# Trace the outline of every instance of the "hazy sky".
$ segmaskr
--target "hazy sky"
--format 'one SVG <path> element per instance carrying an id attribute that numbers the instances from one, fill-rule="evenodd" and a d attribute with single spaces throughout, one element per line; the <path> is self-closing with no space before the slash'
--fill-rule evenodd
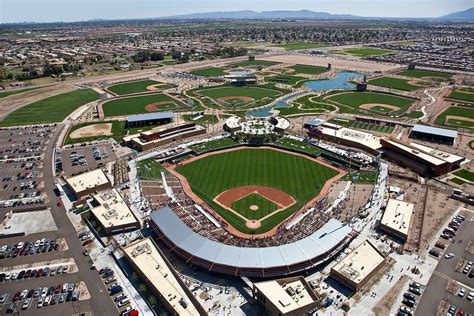
<path id="1" fill-rule="evenodd" d="M 73 21 L 93 19 L 140 18 L 157 17 L 198 12 L 246 10 L 294 10 L 307 9 L 315 11 L 322 11 L 332 13 L 346 13 L 363 16 L 398 17 L 435 17 L 453 12 L 467 9 L 473 6 L 474 0 L 237 0 L 102 0 L 0 0 L 0 23 L 28 21 L 42 22 L 51 21 Z"/>

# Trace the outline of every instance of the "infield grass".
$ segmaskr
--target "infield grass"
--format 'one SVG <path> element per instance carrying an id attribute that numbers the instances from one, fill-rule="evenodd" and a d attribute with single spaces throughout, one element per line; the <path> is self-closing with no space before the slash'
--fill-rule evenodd
<path id="1" fill-rule="evenodd" d="M 198 93 L 209 97 L 213 99 L 217 99 L 225 97 L 233 96 L 238 97 L 238 96 L 254 98 L 252 99 L 257 100 L 267 97 L 275 97 L 281 94 L 281 92 L 276 90 L 254 86 L 221 86 L 223 87 L 218 87 L 199 90 L 195 91 Z"/>
<path id="2" fill-rule="evenodd" d="M 67 116 L 80 107 L 88 103 L 99 99 L 99 94 L 91 89 L 81 89 L 46 98 L 32 103 L 18 109 L 9 114 L 0 124 L 0 126 L 13 126 L 18 125 L 41 124 L 60 122 L 64 120 Z"/>
<path id="3" fill-rule="evenodd" d="M 244 216 L 249 219 L 254 219 L 258 220 L 267 215 L 277 210 L 277 205 L 263 197 L 258 194 L 251 194 L 243 198 L 232 203 L 231 208 Z M 259 210 L 252 210 L 251 207 L 253 205 L 257 206 Z"/>
<path id="4" fill-rule="evenodd" d="M 139 114 L 146 113 L 150 113 L 144 108 L 148 105 L 158 102 L 170 102 L 167 104 L 158 105 L 155 112 L 174 110 L 180 107 L 184 107 L 184 104 L 179 101 L 164 94 L 154 94 L 148 95 L 131 97 L 112 100 L 107 102 L 102 105 L 106 117 Z"/>
<path id="5" fill-rule="evenodd" d="M 317 195 L 327 180 L 337 175 L 337 171 L 309 159 L 291 154 L 269 149 L 242 149 L 234 151 L 209 156 L 179 167 L 175 170 L 186 177 L 194 193 L 204 200 L 210 205 L 233 226 L 240 231 L 247 233 L 262 233 L 269 230 L 300 208 L 305 203 Z M 273 187 L 289 194 L 298 202 L 284 211 L 279 212 L 262 222 L 262 226 L 254 231 L 247 228 L 244 220 L 213 202 L 214 198 L 219 194 L 229 189 L 249 185 L 257 185 Z"/>
<path id="6" fill-rule="evenodd" d="M 151 91 L 146 88 L 149 86 L 162 83 L 154 80 L 141 80 L 139 81 L 133 81 L 116 84 L 110 86 L 106 89 L 118 95 L 124 95 L 136 93 Z M 156 87 L 157 90 L 164 90 L 169 88 L 172 86 L 167 84 L 162 84 L 164 85 Z"/>

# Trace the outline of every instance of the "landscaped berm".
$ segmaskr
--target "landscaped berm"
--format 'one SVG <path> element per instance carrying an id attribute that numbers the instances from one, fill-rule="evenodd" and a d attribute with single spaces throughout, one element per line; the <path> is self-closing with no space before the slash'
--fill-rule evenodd
<path id="1" fill-rule="evenodd" d="M 228 223 L 227 230 L 238 235 L 271 234 L 283 221 L 309 203 L 314 203 L 329 190 L 330 185 L 344 174 L 344 172 L 320 160 L 300 154 L 269 147 L 239 147 L 201 155 L 188 159 L 178 166 L 171 167 L 170 171 L 180 179 L 187 194 L 198 203 L 213 208 L 209 210 Z"/>

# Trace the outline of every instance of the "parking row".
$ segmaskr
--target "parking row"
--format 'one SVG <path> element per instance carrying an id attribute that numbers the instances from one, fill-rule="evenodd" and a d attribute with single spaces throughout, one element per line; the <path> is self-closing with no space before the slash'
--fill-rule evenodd
<path id="1" fill-rule="evenodd" d="M 413 281 L 408 285 L 408 291 L 403 294 L 402 301 L 397 314 L 399 316 L 411 316 L 415 314 L 416 307 L 418 306 L 419 300 L 422 294 L 423 290 L 422 285 L 418 283 Z"/>
<path id="2" fill-rule="evenodd" d="M 441 233 L 440 237 L 445 240 L 452 240 L 456 235 L 458 230 L 461 226 L 463 222 L 465 219 L 465 217 L 461 215 L 457 215 L 452 218 L 452 219 L 448 225 L 444 228 L 442 233 Z M 429 252 L 429 254 L 437 258 L 440 257 L 442 252 L 447 246 L 444 242 L 438 241 L 435 245 Z M 449 255 L 445 258 L 448 259 L 453 258 L 451 257 L 453 256 Z"/>
<path id="3" fill-rule="evenodd" d="M 113 270 L 108 267 L 106 267 L 99 270 L 99 274 L 101 275 L 102 280 L 107 287 L 108 291 L 121 315 L 125 316 L 131 314 L 134 310 L 130 305 L 130 300 L 127 295 L 123 291 L 123 287 L 116 282 L 115 273 Z"/>
<path id="4" fill-rule="evenodd" d="M 0 282 L 12 281 L 33 278 L 45 277 L 63 274 L 67 273 L 69 269 L 69 265 L 58 265 L 60 266 L 48 267 L 49 266 L 36 268 L 5 272 L 0 273 Z"/>
<path id="5" fill-rule="evenodd" d="M 59 250 L 59 245 L 58 240 L 51 240 L 45 238 L 41 239 L 41 240 L 21 242 L 11 245 L 2 245 L 0 248 L 0 259 L 14 258 L 20 256 L 26 256 L 31 255 L 48 252 L 57 251 Z"/>

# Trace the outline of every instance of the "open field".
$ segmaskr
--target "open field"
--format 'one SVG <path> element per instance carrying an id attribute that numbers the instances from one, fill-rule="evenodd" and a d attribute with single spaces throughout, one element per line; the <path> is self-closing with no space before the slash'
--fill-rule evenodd
<path id="1" fill-rule="evenodd" d="M 412 82 L 413 81 L 398 78 L 386 77 L 380 77 L 375 79 L 369 80 L 368 83 L 374 85 L 388 88 L 393 89 L 409 91 L 420 89 L 426 87 L 430 87 L 431 83 L 418 81 Z"/>
<path id="2" fill-rule="evenodd" d="M 425 79 L 433 79 L 431 78 L 440 79 L 450 79 L 453 75 L 449 73 L 435 71 L 415 70 L 407 70 L 398 73 L 396 74 L 403 76 L 416 78 Z"/>
<path id="3" fill-rule="evenodd" d="M 18 94 L 32 90 L 39 88 L 37 87 L 31 87 L 33 88 L 20 89 L 10 90 L 4 91 L 0 90 L 0 98 L 4 98 L 13 95 Z"/>
<path id="4" fill-rule="evenodd" d="M 297 73 L 306 74 L 310 74 L 315 75 L 323 73 L 327 71 L 328 71 L 328 69 L 324 67 L 313 66 L 305 65 L 295 65 L 290 67 L 288 67 L 292 69 Z"/>
<path id="5" fill-rule="evenodd" d="M 326 99 L 351 108 L 356 111 L 363 109 L 377 113 L 382 114 L 398 115 L 406 111 L 414 102 L 414 100 L 400 96 L 390 94 L 371 92 L 344 92 L 327 96 Z M 341 106 L 340 110 L 344 110 Z"/>
<path id="6" fill-rule="evenodd" d="M 32 103 L 18 109 L 9 114 L 0 124 L 0 126 L 9 126 L 35 124 L 40 124 L 58 122 L 63 121 L 67 116 L 80 107 L 88 103 L 99 99 L 99 94 L 91 89 L 81 89 L 46 98 Z"/>
<path id="7" fill-rule="evenodd" d="M 244 61 L 231 64 L 230 66 L 235 67 L 250 67 L 254 66 L 256 67 L 260 66 L 265 67 L 273 66 L 278 64 L 278 62 L 267 61 L 263 60 L 256 60 L 252 61 L 246 60 L 248 61 Z"/>
<path id="8" fill-rule="evenodd" d="M 317 43 L 307 43 L 302 42 L 298 43 L 295 43 L 279 44 L 273 46 L 283 48 L 289 50 L 294 50 L 313 49 L 320 48 L 326 46 L 325 44 Z"/>
<path id="9" fill-rule="evenodd" d="M 208 68 L 203 68 L 192 70 L 191 73 L 198 76 L 211 77 L 221 76 L 225 74 L 224 68 L 216 67 L 206 67 Z"/>
<path id="10" fill-rule="evenodd" d="M 444 125 L 448 126 L 470 128 L 474 128 L 474 108 L 465 107 L 457 106 L 451 106 L 436 118 L 435 123 L 439 125 Z"/>
<path id="11" fill-rule="evenodd" d="M 141 80 L 137 81 L 133 81 L 116 84 L 110 86 L 106 89 L 118 95 L 123 95 L 150 91 L 163 90 L 167 89 L 171 87 L 170 85 L 153 80 Z"/>
<path id="12" fill-rule="evenodd" d="M 288 85 L 294 85 L 300 82 L 305 81 L 310 79 L 307 78 L 298 76 L 288 75 L 279 74 L 272 76 L 268 76 L 263 79 L 267 82 L 278 83 L 280 83 Z"/>
<path id="13" fill-rule="evenodd" d="M 384 49 L 364 47 L 360 48 L 350 48 L 343 50 L 343 54 L 344 53 L 357 57 L 367 57 L 376 55 L 380 55 L 394 52 L 395 51 Z"/>
<path id="14" fill-rule="evenodd" d="M 114 116 L 118 116 L 156 112 L 174 110 L 181 107 L 185 107 L 183 103 L 165 94 L 152 94 L 150 95 L 140 96 L 117 99 L 106 102 L 102 105 L 104 113 L 106 117 Z"/>
<path id="15" fill-rule="evenodd" d="M 247 233 L 253 233 L 245 225 L 245 220 L 222 207 L 213 201 L 216 196 L 230 189 L 248 186 L 263 186 L 273 188 L 286 193 L 296 200 L 296 204 L 263 220 L 262 226 L 255 232 L 259 233 L 267 231 L 277 225 L 307 202 L 317 195 L 326 181 L 337 175 L 337 171 L 309 159 L 291 154 L 270 149 L 241 149 L 239 150 L 212 155 L 190 162 L 179 167 L 175 170 L 186 177 L 194 193 L 215 209 L 225 219 L 238 230 Z M 221 181 L 214 181 L 217 177 Z"/>
<path id="16" fill-rule="evenodd" d="M 103 121 L 101 122 L 87 122 L 78 124 L 71 127 L 68 132 L 65 138 L 64 144 L 70 144 L 86 142 L 103 139 L 114 138 L 118 143 L 123 135 L 123 131 L 125 127 L 125 121 Z M 74 133 L 81 129 L 94 126 L 99 124 L 111 124 L 110 133 L 109 135 L 104 135 L 100 133 L 93 135 L 81 137 L 74 137 Z"/>
<path id="17" fill-rule="evenodd" d="M 459 88 L 454 90 L 447 96 L 447 98 L 462 101 L 474 103 L 474 89 L 463 88 Z"/>

